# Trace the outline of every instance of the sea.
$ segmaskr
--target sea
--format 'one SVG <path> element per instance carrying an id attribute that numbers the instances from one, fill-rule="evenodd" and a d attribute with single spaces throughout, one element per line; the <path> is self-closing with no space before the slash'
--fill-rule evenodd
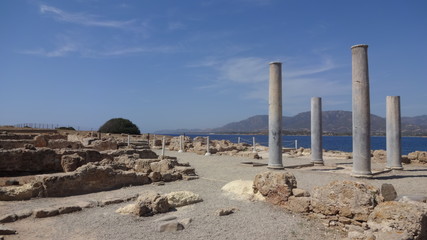
<path id="1" fill-rule="evenodd" d="M 209 136 L 210 140 L 228 140 L 235 143 L 242 142 L 253 144 L 253 137 L 256 143 L 263 146 L 268 146 L 268 135 L 249 135 L 229 134 L 231 135 L 223 134 L 184 134 L 192 138 L 200 136 L 205 137 Z M 348 152 L 352 152 L 352 136 L 323 136 L 322 141 L 323 149 L 330 150 L 334 150 Z M 418 151 L 427 151 L 427 137 L 402 137 L 401 139 L 402 155 L 406 155 L 411 152 Z M 282 136 L 282 146 L 288 148 L 311 148 L 311 136 L 287 136 Z M 371 150 L 386 150 L 386 136 L 371 136 Z M 165 134 L 172 136 L 179 136 L 179 134 Z"/>

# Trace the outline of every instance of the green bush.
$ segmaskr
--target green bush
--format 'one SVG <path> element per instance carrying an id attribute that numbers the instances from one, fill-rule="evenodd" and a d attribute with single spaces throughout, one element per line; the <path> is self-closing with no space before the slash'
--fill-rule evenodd
<path id="1" fill-rule="evenodd" d="M 102 133 L 116 133 L 121 134 L 119 133 L 132 134 L 140 134 L 140 131 L 138 127 L 129 120 L 121 118 L 114 118 L 109 120 L 100 127 L 98 131 Z"/>
<path id="2" fill-rule="evenodd" d="M 75 128 L 71 127 L 59 127 L 55 129 L 62 130 L 75 130 Z"/>

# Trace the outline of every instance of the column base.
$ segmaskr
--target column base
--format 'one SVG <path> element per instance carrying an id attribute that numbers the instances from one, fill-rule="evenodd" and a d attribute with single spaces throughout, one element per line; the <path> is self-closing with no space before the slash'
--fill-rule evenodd
<path id="1" fill-rule="evenodd" d="M 179 150 L 178 153 L 182 153 L 183 151 L 184 150 Z"/>
<path id="2" fill-rule="evenodd" d="M 283 165 L 281 164 L 274 164 L 270 165 L 270 164 L 266 167 L 269 169 L 280 170 L 284 169 Z"/>
<path id="3" fill-rule="evenodd" d="M 324 161 L 322 160 L 312 160 L 311 163 L 317 166 L 324 166 Z"/>
<path id="4" fill-rule="evenodd" d="M 204 155 L 206 156 L 210 156 L 212 154 L 208 152 Z"/>
<path id="5" fill-rule="evenodd" d="M 372 178 L 373 176 L 372 172 L 352 172 L 351 175 L 352 177 L 361 178 Z"/>
<path id="6" fill-rule="evenodd" d="M 398 170 L 403 170 L 404 168 L 400 166 L 391 167 L 387 166 L 386 167 L 385 169 Z"/>

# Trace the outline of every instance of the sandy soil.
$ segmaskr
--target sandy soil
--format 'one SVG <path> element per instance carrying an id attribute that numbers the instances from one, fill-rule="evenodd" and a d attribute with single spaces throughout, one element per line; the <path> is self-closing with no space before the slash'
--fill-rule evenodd
<path id="1" fill-rule="evenodd" d="M 268 159 L 258 160 L 224 156 L 202 156 L 191 153 L 166 152 L 171 156 L 177 156 L 179 161 L 188 162 L 195 168 L 200 180 L 170 182 L 162 186 L 152 185 L 129 187 L 116 190 L 62 198 L 48 198 L 17 202 L 0 202 L 0 215 L 21 211 L 86 201 L 96 202 L 111 198 L 130 196 L 149 190 L 153 190 L 162 193 L 168 193 L 174 191 L 187 190 L 199 194 L 205 201 L 180 208 L 175 211 L 150 217 L 139 217 L 117 214 L 115 210 L 129 203 L 122 203 L 101 207 L 87 208 L 82 211 L 53 217 L 38 219 L 31 217 L 11 223 L 5 223 L 6 227 L 17 230 L 19 234 L 5 236 L 5 239 L 160 239 L 315 239 L 343 239 L 347 234 L 338 230 L 325 227 L 320 220 L 309 219 L 301 215 L 295 214 L 264 202 L 252 202 L 245 200 L 239 200 L 225 193 L 220 189 L 227 183 L 234 180 L 252 180 L 256 174 L 267 170 L 266 166 L 256 167 L 240 164 L 245 161 L 252 161 L 260 163 L 267 163 Z M 375 176 L 373 179 L 355 179 L 350 176 L 351 168 L 351 160 L 345 160 L 344 159 L 325 159 L 326 167 L 311 167 L 287 170 L 295 174 L 299 187 L 311 191 L 313 187 L 326 184 L 334 180 L 353 180 L 365 182 L 380 187 L 384 183 L 393 183 L 399 195 L 427 195 L 427 165 L 405 165 L 405 171 L 395 171 Z M 189 218 L 193 220 L 188 227 L 181 231 L 170 233 L 155 230 L 160 223 L 156 220 L 165 216 L 175 216 L 179 219 Z M 308 158 L 285 158 L 282 163 L 286 166 L 311 162 Z M 240 209 L 233 214 L 221 217 L 215 214 L 216 209 L 233 207 Z M 381 171 L 385 164 L 373 164 L 373 171 Z"/>

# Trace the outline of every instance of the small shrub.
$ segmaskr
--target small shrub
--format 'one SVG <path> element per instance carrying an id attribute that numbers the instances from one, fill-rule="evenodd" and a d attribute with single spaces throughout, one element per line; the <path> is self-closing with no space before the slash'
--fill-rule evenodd
<path id="1" fill-rule="evenodd" d="M 123 133 L 128 134 L 140 134 L 140 131 L 138 127 L 133 123 L 130 120 L 121 118 L 114 118 L 109 120 L 100 127 L 98 131 L 102 133 L 115 133 L 119 134 Z"/>
<path id="2" fill-rule="evenodd" d="M 76 130 L 72 127 L 59 127 L 55 129 L 62 130 L 74 130 L 74 131 Z"/>

